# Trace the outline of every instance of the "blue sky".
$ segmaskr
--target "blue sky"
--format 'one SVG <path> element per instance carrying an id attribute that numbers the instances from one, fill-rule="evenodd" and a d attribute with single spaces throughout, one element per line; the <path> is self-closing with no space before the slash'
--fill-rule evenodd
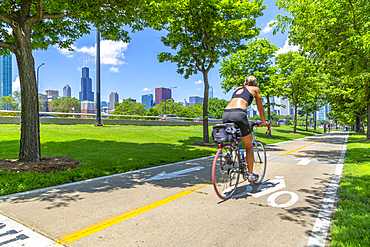
<path id="1" fill-rule="evenodd" d="M 159 38 L 166 33 L 148 29 L 144 31 L 135 33 L 130 35 L 132 39 L 129 44 L 105 40 L 101 40 L 101 101 L 109 101 L 110 92 L 118 92 L 120 101 L 130 97 L 141 103 L 141 96 L 145 94 L 155 94 L 155 88 L 162 87 L 178 87 L 172 89 L 172 98 L 177 102 L 183 102 L 184 99 L 189 100 L 189 96 L 198 96 L 203 97 L 203 78 L 201 72 L 186 79 L 176 72 L 177 68 L 176 63 L 158 63 L 157 56 L 160 52 L 172 50 L 162 44 Z M 93 90 L 95 95 L 96 73 L 95 53 L 96 49 L 96 32 L 93 31 L 90 35 L 86 35 L 75 42 L 73 47 L 75 51 L 71 52 L 52 46 L 46 51 L 34 51 L 35 68 L 44 63 L 39 72 L 39 92 L 44 93 L 46 89 L 57 90 L 62 97 L 63 87 L 68 84 L 72 90 L 72 97 L 78 98 L 81 81 L 81 69 L 87 63 L 93 83 Z M 265 0 L 266 8 L 263 16 L 257 19 L 257 26 L 262 28 L 259 38 L 269 38 L 272 43 L 280 47 L 279 54 L 298 48 L 288 45 L 287 34 L 272 35 L 272 29 L 267 25 L 276 18 L 277 14 L 282 13 L 275 5 L 274 1 Z M 225 94 L 220 86 L 221 80 L 218 71 L 221 65 L 217 64 L 209 73 L 209 84 L 214 88 L 214 97 L 230 100 L 231 92 Z M 13 54 L 13 90 L 19 90 L 18 68 Z"/>

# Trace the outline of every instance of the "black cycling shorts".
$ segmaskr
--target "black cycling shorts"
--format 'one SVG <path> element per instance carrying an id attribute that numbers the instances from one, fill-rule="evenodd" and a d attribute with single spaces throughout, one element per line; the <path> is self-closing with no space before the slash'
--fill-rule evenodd
<path id="1" fill-rule="evenodd" d="M 237 108 L 233 108 L 235 109 L 225 109 L 222 119 L 223 121 L 223 123 L 233 123 L 237 124 L 240 129 L 241 129 L 242 137 L 246 136 L 252 133 L 252 130 L 247 117 L 247 111 L 243 109 Z"/>

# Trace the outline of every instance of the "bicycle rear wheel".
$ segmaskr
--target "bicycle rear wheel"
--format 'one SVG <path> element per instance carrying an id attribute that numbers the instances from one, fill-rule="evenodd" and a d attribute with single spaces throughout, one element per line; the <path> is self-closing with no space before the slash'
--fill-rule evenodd
<path id="1" fill-rule="evenodd" d="M 240 173 L 239 168 L 239 158 L 237 155 L 237 150 L 228 144 L 221 147 L 216 154 L 213 162 L 212 171 L 212 180 L 214 188 L 217 194 L 221 199 L 226 200 L 232 197 L 235 192 L 236 191 Z"/>
<path id="2" fill-rule="evenodd" d="M 259 180 L 252 182 L 255 184 L 260 184 L 263 180 L 266 172 L 267 164 L 266 151 L 264 145 L 261 141 L 256 141 L 256 143 L 253 148 L 254 154 L 254 160 L 253 173 L 259 175 Z"/>

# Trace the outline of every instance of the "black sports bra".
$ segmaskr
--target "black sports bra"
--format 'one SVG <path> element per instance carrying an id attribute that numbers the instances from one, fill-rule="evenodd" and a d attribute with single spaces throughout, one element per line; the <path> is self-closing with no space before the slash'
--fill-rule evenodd
<path id="1" fill-rule="evenodd" d="M 253 95 L 249 92 L 247 88 L 243 87 L 239 89 L 237 89 L 235 90 L 232 96 L 232 98 L 241 98 L 247 101 L 249 106 L 250 104 L 251 106 L 251 104 L 253 100 Z M 240 91 L 240 90 L 244 90 L 240 93 L 238 94 L 236 93 Z"/>

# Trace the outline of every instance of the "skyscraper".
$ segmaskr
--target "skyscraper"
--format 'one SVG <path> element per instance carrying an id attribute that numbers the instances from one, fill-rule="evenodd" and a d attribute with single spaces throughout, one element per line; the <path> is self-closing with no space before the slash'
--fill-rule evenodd
<path id="1" fill-rule="evenodd" d="M 204 98 L 197 96 L 190 96 L 189 99 L 189 105 L 192 106 L 196 105 L 197 104 L 202 103 L 204 102 Z"/>
<path id="2" fill-rule="evenodd" d="M 0 97 L 4 96 L 8 96 L 12 94 L 12 56 L 10 55 L 8 56 L 0 56 Z"/>
<path id="3" fill-rule="evenodd" d="M 49 107 L 49 103 L 53 101 L 55 98 L 59 98 L 59 91 L 57 90 L 45 90 L 46 96 L 47 101 L 45 102 L 47 107 L 46 107 L 45 111 L 52 112 L 53 110 Z"/>
<path id="4" fill-rule="evenodd" d="M 157 105 L 161 103 L 161 102 L 166 100 L 171 99 L 171 89 L 167 88 L 160 87 L 162 88 L 155 88 L 155 105 Z"/>
<path id="5" fill-rule="evenodd" d="M 114 103 L 117 102 L 119 102 L 119 96 L 117 92 L 111 92 L 109 98 L 109 108 L 111 109 L 115 109 Z"/>
<path id="6" fill-rule="evenodd" d="M 94 101 L 94 94 L 92 91 L 92 80 L 93 79 L 89 78 L 89 68 L 85 67 L 82 68 L 81 88 L 81 92 L 79 92 L 79 99 L 81 102 L 86 100 L 89 101 Z"/>
<path id="7" fill-rule="evenodd" d="M 142 95 L 142 104 L 143 104 L 147 105 L 143 107 L 146 109 L 146 110 L 153 107 L 153 94 L 145 94 L 147 95 Z"/>
<path id="8" fill-rule="evenodd" d="M 67 85 L 63 87 L 63 98 L 67 97 L 71 97 L 71 89 L 69 85 Z"/>
<path id="9" fill-rule="evenodd" d="M 209 98 L 213 98 L 213 88 L 211 85 L 209 88 Z"/>

